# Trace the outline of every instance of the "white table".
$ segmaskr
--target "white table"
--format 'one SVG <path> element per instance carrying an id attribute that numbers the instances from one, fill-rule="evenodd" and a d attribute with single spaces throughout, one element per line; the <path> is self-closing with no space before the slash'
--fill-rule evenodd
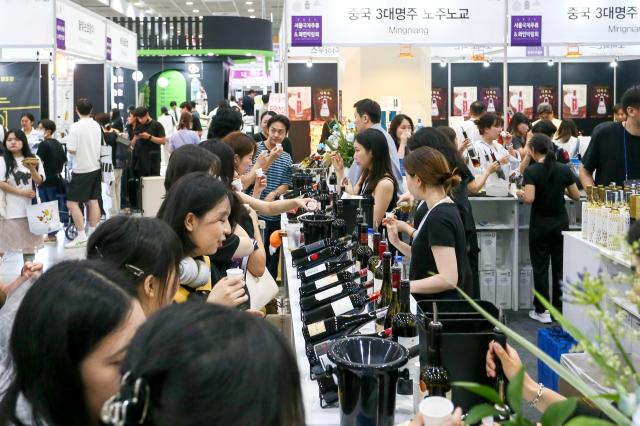
<path id="1" fill-rule="evenodd" d="M 317 383 L 310 378 L 309 365 L 305 349 L 305 342 L 302 332 L 303 325 L 300 316 L 300 301 L 299 293 L 300 281 L 297 277 L 296 269 L 293 265 L 287 237 L 282 237 L 282 250 L 285 266 L 282 271 L 286 276 L 294 339 L 295 353 L 300 374 L 303 401 L 307 426 L 317 425 L 319 426 L 340 425 L 340 412 L 338 406 L 326 408 L 321 408 Z M 397 395 L 396 406 L 395 423 L 401 423 L 413 417 L 413 400 L 412 396 Z M 374 332 L 374 325 L 371 323 L 361 329 L 363 333 Z M 412 311 L 415 312 L 416 306 L 415 301 L 412 297 Z M 286 217 L 281 228 L 285 229 Z"/>

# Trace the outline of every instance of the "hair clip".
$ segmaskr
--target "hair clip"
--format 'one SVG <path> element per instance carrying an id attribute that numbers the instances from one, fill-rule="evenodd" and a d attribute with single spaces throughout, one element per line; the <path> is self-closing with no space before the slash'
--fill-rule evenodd
<path id="1" fill-rule="evenodd" d="M 148 384 L 144 378 L 137 378 L 133 384 L 133 390 L 130 383 L 131 373 L 129 370 L 122 378 L 119 392 L 106 401 L 101 410 L 100 418 L 104 424 L 116 426 L 123 426 L 135 424 L 144 424 L 148 413 L 150 389 Z"/>
<path id="2" fill-rule="evenodd" d="M 124 264 L 125 269 L 137 278 L 143 278 L 145 274 L 145 272 L 141 269 L 133 265 L 129 264 Z"/>

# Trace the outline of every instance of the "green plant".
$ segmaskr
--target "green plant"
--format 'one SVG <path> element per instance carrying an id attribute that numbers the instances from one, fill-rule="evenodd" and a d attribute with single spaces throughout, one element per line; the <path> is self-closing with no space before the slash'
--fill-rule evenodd
<path id="1" fill-rule="evenodd" d="M 353 161 L 354 150 L 353 143 L 355 132 L 355 125 L 348 121 L 345 126 L 337 120 L 333 120 L 329 125 L 332 132 L 330 136 L 324 141 L 322 141 L 329 150 L 338 152 L 343 159 L 345 167 L 350 167 Z"/>

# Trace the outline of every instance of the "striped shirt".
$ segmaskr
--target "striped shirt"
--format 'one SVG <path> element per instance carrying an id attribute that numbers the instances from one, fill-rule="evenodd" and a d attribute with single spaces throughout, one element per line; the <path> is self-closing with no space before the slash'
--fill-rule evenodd
<path id="1" fill-rule="evenodd" d="M 268 194 L 272 192 L 281 185 L 291 185 L 292 181 L 291 169 L 292 165 L 292 161 L 291 156 L 284 151 L 271 165 L 266 171 L 267 185 L 261 194 L 260 199 L 264 199 Z M 257 145 L 256 156 L 253 163 L 255 164 L 255 159 L 264 151 L 269 151 L 264 142 L 259 142 Z M 260 218 L 267 221 L 279 221 L 281 216 L 266 216 L 260 215 Z"/>

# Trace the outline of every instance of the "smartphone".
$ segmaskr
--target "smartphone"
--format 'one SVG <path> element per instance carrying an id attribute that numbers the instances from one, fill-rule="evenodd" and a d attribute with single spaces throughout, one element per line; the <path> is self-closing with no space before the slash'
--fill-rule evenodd
<path id="1" fill-rule="evenodd" d="M 469 139 L 469 138 L 465 130 L 463 129 L 462 128 L 462 132 L 464 139 Z"/>

